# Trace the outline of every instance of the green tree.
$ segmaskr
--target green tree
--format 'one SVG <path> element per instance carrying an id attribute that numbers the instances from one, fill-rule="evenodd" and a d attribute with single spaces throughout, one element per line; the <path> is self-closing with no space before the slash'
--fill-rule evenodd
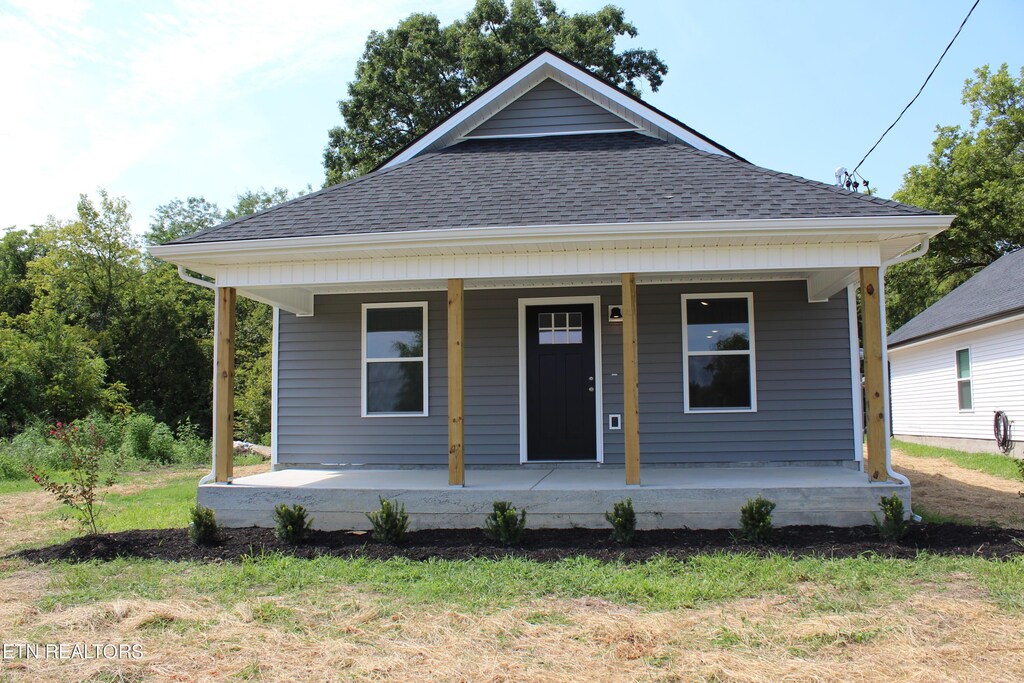
<path id="1" fill-rule="evenodd" d="M 37 238 L 36 233 L 12 228 L 0 238 L 0 313 L 6 313 L 11 316 L 17 316 L 31 311 L 33 295 L 32 289 L 27 280 L 30 262 L 43 255 L 44 251 Z"/>
<path id="2" fill-rule="evenodd" d="M 655 51 L 637 48 L 615 51 L 615 39 L 620 36 L 636 37 L 637 28 L 626 20 L 622 9 L 609 5 L 594 12 L 569 15 L 558 8 L 553 0 L 512 0 L 510 7 L 502 0 L 479 0 L 465 18 L 443 27 L 434 14 L 413 14 L 388 31 L 371 33 L 356 70 L 356 79 L 348 85 L 348 98 L 338 102 L 345 126 L 331 129 L 324 157 L 327 186 L 368 172 L 540 49 L 551 48 L 636 95 L 644 81 L 656 92 L 668 70 Z"/>
<path id="3" fill-rule="evenodd" d="M 51 217 L 38 235 L 46 254 L 30 262 L 28 271 L 38 303 L 58 311 L 73 323 L 83 325 L 95 332 L 103 332 L 118 314 L 121 303 L 137 281 L 141 268 L 141 254 L 138 240 L 132 231 L 128 202 L 122 197 L 111 197 L 101 188 L 99 208 L 87 195 L 81 195 L 77 206 L 78 220 L 64 223 Z"/>
<path id="4" fill-rule="evenodd" d="M 255 191 L 247 190 L 236 196 L 236 205 L 224 213 L 224 220 L 230 220 L 262 211 L 289 200 L 291 198 L 286 188 L 275 187 L 270 192 L 262 189 Z M 302 191 L 295 196 L 302 196 Z"/>
<path id="5" fill-rule="evenodd" d="M 912 167 L 905 175 L 902 187 L 893 196 L 899 201 L 956 216 L 951 228 L 932 240 L 927 256 L 890 268 L 887 278 L 887 309 L 890 330 L 897 328 L 999 257 L 1024 245 L 1024 67 L 1016 79 L 1005 64 L 993 72 L 987 65 L 975 70 L 975 78 L 966 80 L 961 103 L 970 106 L 970 122 L 966 129 L 956 126 L 939 126 L 928 163 Z"/>
<path id="6" fill-rule="evenodd" d="M 224 218 L 217 205 L 201 197 L 189 197 L 184 200 L 176 199 L 157 207 L 148 231 L 145 236 L 147 244 L 160 244 L 181 238 L 220 223 Z"/>

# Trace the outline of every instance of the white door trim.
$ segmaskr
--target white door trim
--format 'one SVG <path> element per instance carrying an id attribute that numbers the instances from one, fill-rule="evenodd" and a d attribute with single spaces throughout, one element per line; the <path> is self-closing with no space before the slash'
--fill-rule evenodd
<path id="1" fill-rule="evenodd" d="M 596 431 L 595 450 L 595 462 L 604 463 L 603 424 L 603 385 L 601 332 L 603 320 L 601 316 L 601 296 L 568 296 L 562 297 L 518 298 L 519 334 L 519 420 L 520 464 L 527 464 L 527 426 L 526 320 L 525 314 L 527 306 L 567 304 L 591 304 L 594 308 L 595 399 L 595 427 Z M 573 462 L 591 462 L 586 460 Z"/>

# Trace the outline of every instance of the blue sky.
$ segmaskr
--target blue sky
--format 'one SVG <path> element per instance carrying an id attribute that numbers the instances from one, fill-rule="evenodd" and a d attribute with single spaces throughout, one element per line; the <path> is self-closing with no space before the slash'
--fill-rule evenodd
<path id="1" fill-rule="evenodd" d="M 413 11 L 434 11 L 445 23 L 466 13 L 472 0 L 421 2 L 381 0 L 267 1 L 0 0 L 0 63 L 5 64 L 5 103 L 0 108 L 0 226 L 40 224 L 49 215 L 72 218 L 78 194 L 103 187 L 130 200 L 137 230 L 144 230 L 155 207 L 174 198 L 200 194 L 226 208 L 245 189 L 319 187 L 323 179 L 321 156 L 328 128 L 341 122 L 335 102 L 343 96 L 370 29 L 386 29 Z M 915 92 L 972 3 L 968 0 L 921 2 L 683 2 L 618 1 L 640 33 L 634 44 L 657 49 L 671 69 L 660 92 L 645 95 L 656 106 L 760 165 L 829 183 L 840 164 L 852 168 Z M 977 65 L 1007 62 L 1016 74 L 1024 63 L 1024 4 L 1018 0 L 983 0 L 920 99 L 860 170 L 886 197 L 897 189 L 908 166 L 926 161 L 936 124 L 966 123 L 967 115 L 959 100 L 963 82 Z M 561 0 L 567 11 L 594 10 L 604 2 Z"/>

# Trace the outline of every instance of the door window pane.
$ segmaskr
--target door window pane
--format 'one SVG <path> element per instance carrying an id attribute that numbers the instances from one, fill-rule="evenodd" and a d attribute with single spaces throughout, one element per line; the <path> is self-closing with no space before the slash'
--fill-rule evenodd
<path id="1" fill-rule="evenodd" d="M 691 408 L 751 408 L 750 379 L 750 355 L 693 355 L 688 358 L 688 376 L 689 404 Z"/>

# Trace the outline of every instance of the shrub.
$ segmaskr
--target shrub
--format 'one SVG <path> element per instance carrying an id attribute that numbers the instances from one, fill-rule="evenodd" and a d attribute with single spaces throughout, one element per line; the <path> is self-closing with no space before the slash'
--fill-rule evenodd
<path id="1" fill-rule="evenodd" d="M 506 547 L 520 544 L 525 527 L 526 510 L 518 511 L 509 501 L 494 501 L 493 506 L 493 512 L 485 518 L 485 533 L 492 539 Z"/>
<path id="2" fill-rule="evenodd" d="M 380 509 L 366 515 L 372 526 L 372 538 L 377 541 L 397 544 L 403 539 L 408 527 L 408 516 L 405 510 L 404 503 L 399 506 L 397 501 L 393 502 L 379 496 Z"/>
<path id="3" fill-rule="evenodd" d="M 759 496 L 754 499 L 750 499 L 742 506 L 740 516 L 740 536 L 745 540 L 756 543 L 769 541 L 774 531 L 771 512 L 776 508 L 776 503 Z"/>
<path id="4" fill-rule="evenodd" d="M 190 521 L 188 529 L 189 536 L 196 545 L 211 545 L 216 542 L 219 530 L 213 509 L 197 504 L 190 509 Z"/>
<path id="5" fill-rule="evenodd" d="M 174 458 L 176 443 L 170 428 L 165 424 L 157 421 L 153 416 L 145 413 L 136 413 L 125 419 L 120 452 L 122 456 L 154 463 L 170 463 Z"/>
<path id="6" fill-rule="evenodd" d="M 176 441 L 173 451 L 173 461 L 181 464 L 204 464 L 211 461 L 211 443 L 199 436 L 198 429 L 188 418 L 177 427 L 175 434 Z"/>
<path id="7" fill-rule="evenodd" d="M 613 527 L 612 536 L 613 540 L 623 545 L 631 545 L 634 539 L 636 527 L 636 516 L 630 497 L 614 504 L 612 511 L 605 513 L 605 518 Z"/>
<path id="8" fill-rule="evenodd" d="M 905 517 L 905 511 L 903 503 L 898 495 L 894 494 L 888 497 L 881 497 L 879 506 L 883 514 L 883 518 L 879 520 L 877 515 L 873 515 L 875 529 L 881 539 L 888 541 L 896 541 L 902 539 L 908 531 L 908 523 Z"/>
<path id="9" fill-rule="evenodd" d="M 296 504 L 290 507 L 279 503 L 275 508 L 275 533 L 278 538 L 289 543 L 300 543 L 306 536 L 307 532 L 311 529 L 312 519 L 308 517 L 307 511 L 303 506 Z"/>
<path id="10" fill-rule="evenodd" d="M 116 461 L 112 470 L 105 478 L 101 471 L 101 459 L 104 453 L 105 442 L 93 422 L 87 422 L 83 430 L 79 425 L 58 423 L 50 433 L 52 438 L 58 445 L 60 460 L 59 469 L 67 471 L 71 481 L 67 483 L 58 483 L 44 470 L 31 465 L 29 471 L 34 481 L 57 498 L 63 504 L 71 508 L 86 528 L 93 533 L 97 532 L 96 516 L 97 488 L 112 485 L 118 464 Z"/>
<path id="11" fill-rule="evenodd" d="M 26 469 L 26 465 L 4 450 L 0 450 L 0 481 L 7 480 L 19 480 L 28 478 L 29 475 Z M 6 444 L 0 444 L 0 448 L 4 448 Z"/>

